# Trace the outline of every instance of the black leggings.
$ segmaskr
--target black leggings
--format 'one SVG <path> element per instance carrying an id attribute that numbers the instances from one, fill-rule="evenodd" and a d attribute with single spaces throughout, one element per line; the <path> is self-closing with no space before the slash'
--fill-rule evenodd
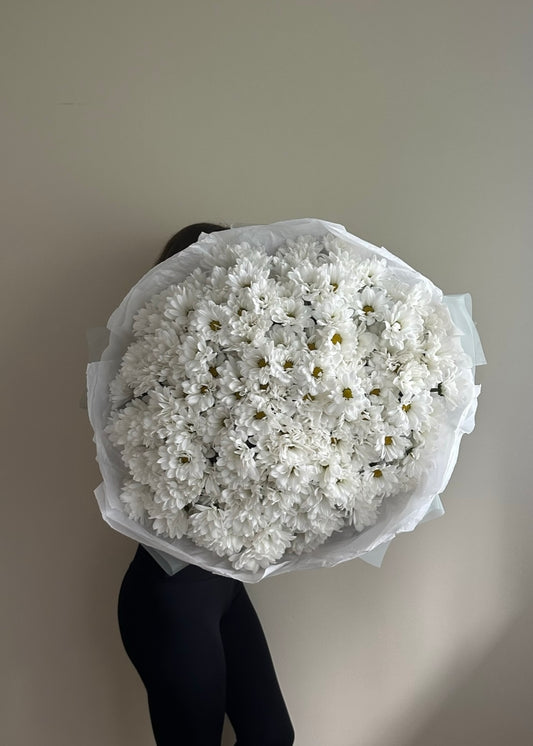
<path id="1" fill-rule="evenodd" d="M 220 746 L 225 712 L 237 735 L 237 746 L 290 746 L 294 739 L 294 733 L 260 623 L 242 582 L 211 573 L 196 566 L 189 565 L 174 575 L 169 576 L 140 544 L 133 560 L 127 570 L 120 589 L 118 605 L 119 628 L 125 650 L 140 676 L 147 691 L 151 722 L 157 746 Z"/>

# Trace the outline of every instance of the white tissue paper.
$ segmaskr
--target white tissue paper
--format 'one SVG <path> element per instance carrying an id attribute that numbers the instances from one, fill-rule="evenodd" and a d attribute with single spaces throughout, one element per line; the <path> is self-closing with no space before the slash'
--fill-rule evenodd
<path id="1" fill-rule="evenodd" d="M 152 296 L 170 285 L 183 281 L 196 267 L 211 268 L 218 248 L 245 241 L 261 246 L 269 256 L 285 241 L 303 235 L 321 236 L 330 233 L 350 243 L 359 255 L 383 257 L 405 282 L 412 283 L 422 280 L 430 286 L 434 296 L 445 303 L 460 337 L 463 349 L 472 361 L 471 376 L 474 384 L 475 366 L 486 363 L 472 315 L 471 297 L 467 294 L 445 296 L 430 281 L 384 248 L 377 247 L 352 235 L 342 225 L 310 218 L 283 221 L 267 225 L 243 226 L 209 234 L 202 233 L 196 243 L 151 269 L 135 284 L 109 319 L 106 329 L 91 329 L 87 336 L 92 361 L 87 367 L 87 406 L 96 446 L 96 457 L 103 479 L 94 492 L 103 518 L 112 528 L 134 540 L 215 573 L 253 583 L 269 576 L 294 570 L 333 566 L 354 558 L 360 558 L 373 565 L 380 566 L 389 544 L 397 534 L 413 530 L 420 523 L 441 516 L 444 512 L 440 498 L 454 469 L 462 436 L 473 431 L 480 385 L 472 385 L 473 395 L 465 406 L 452 412 L 442 430 L 438 455 L 417 487 L 408 494 L 395 495 L 383 501 L 377 522 L 358 533 L 350 525 L 333 535 L 311 552 L 298 555 L 287 553 L 276 563 L 255 572 L 235 569 L 229 561 L 185 538 L 171 540 L 157 535 L 150 527 L 128 517 L 120 500 L 121 483 L 130 476 L 120 454 L 104 432 L 111 410 L 108 388 L 119 369 L 123 354 L 133 340 L 132 321 L 135 314 Z M 100 353 L 108 335 L 107 347 Z"/>

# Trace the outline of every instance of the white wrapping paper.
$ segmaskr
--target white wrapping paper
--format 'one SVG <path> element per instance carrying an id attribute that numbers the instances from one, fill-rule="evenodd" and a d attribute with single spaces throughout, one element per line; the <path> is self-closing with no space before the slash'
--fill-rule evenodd
<path id="1" fill-rule="evenodd" d="M 471 299 L 469 294 L 446 296 L 428 280 L 384 248 L 377 247 L 352 235 L 341 225 L 317 219 L 297 219 L 266 225 L 237 227 L 210 234 L 202 233 L 196 243 L 147 272 L 129 292 L 108 320 L 109 341 L 100 358 L 87 366 L 87 407 L 96 446 L 96 457 L 103 479 L 95 493 L 102 516 L 111 527 L 134 540 L 216 573 L 253 583 L 271 575 L 294 570 L 333 566 L 357 557 L 379 567 L 391 540 L 399 533 L 413 530 L 420 522 L 442 515 L 444 511 L 439 496 L 446 487 L 456 462 L 462 435 L 473 430 L 480 386 L 474 386 L 474 396 L 463 409 L 458 408 L 451 413 L 442 433 L 439 453 L 416 490 L 388 498 L 383 502 L 377 523 L 357 534 L 351 526 L 334 534 L 313 552 L 299 556 L 287 554 L 275 564 L 255 572 L 234 569 L 228 560 L 196 545 L 187 538 L 171 540 L 159 536 L 147 526 L 127 517 L 119 497 L 122 481 L 129 477 L 119 451 L 112 445 L 104 431 L 111 409 L 107 388 L 118 371 L 123 354 L 134 338 L 131 330 L 134 315 L 151 297 L 171 284 L 182 281 L 198 266 L 206 269 L 216 265 L 217 247 L 244 241 L 261 243 L 267 253 L 272 254 L 287 239 L 293 239 L 300 235 L 320 236 L 330 232 L 353 244 L 361 255 L 384 257 L 400 278 L 410 284 L 422 281 L 430 288 L 434 299 L 445 302 L 461 337 L 462 346 L 472 361 L 472 381 L 476 366 L 485 363 L 482 347 L 471 314 Z M 94 352 L 103 340 L 102 330 L 89 330 L 88 341 Z"/>

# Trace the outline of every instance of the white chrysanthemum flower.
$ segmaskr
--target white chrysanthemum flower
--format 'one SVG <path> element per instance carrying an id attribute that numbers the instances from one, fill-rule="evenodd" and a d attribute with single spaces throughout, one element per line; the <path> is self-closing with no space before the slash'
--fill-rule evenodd
<path id="1" fill-rule="evenodd" d="M 228 319 L 228 330 L 229 340 L 228 345 L 229 349 L 236 350 L 243 346 L 251 344 L 259 344 L 263 342 L 272 324 L 271 320 L 267 314 L 256 311 L 252 308 L 248 308 L 251 304 L 247 297 L 248 293 L 242 292 L 239 296 L 230 298 L 228 304 L 231 314 Z"/>
<path id="2" fill-rule="evenodd" d="M 207 465 L 201 444 L 186 436 L 179 439 L 179 442 L 166 443 L 158 447 L 158 463 L 169 479 L 175 479 L 182 482 L 191 480 L 196 481 L 201 481 Z"/>
<path id="3" fill-rule="evenodd" d="M 199 369 L 207 369 L 211 366 L 217 355 L 217 348 L 212 342 L 204 337 L 192 336 L 194 335 L 185 332 L 180 341 L 180 357 L 184 367 L 189 363 L 196 363 Z"/>
<path id="4" fill-rule="evenodd" d="M 380 491 L 383 483 L 371 476 L 372 482 L 365 483 L 361 479 L 361 492 L 367 499 L 360 499 L 354 507 L 350 516 L 350 522 L 354 529 L 359 532 L 372 525 L 376 522 L 379 509 L 383 500 L 384 495 Z M 372 484 L 375 480 L 376 484 Z"/>
<path id="5" fill-rule="evenodd" d="M 189 525 L 188 536 L 200 546 L 203 546 L 212 551 L 221 557 L 231 553 L 239 552 L 242 546 L 242 541 L 236 536 L 229 531 L 224 519 L 224 511 L 215 505 L 197 505 L 194 513 L 189 516 Z"/>
<path id="6" fill-rule="evenodd" d="M 346 263 L 336 260 L 333 255 L 330 255 L 326 266 L 329 283 L 329 293 L 333 292 L 338 297 L 349 307 L 351 300 L 357 292 L 357 286 L 352 273 L 356 271 L 357 262 L 351 261 Z M 325 257 L 322 258 L 326 261 Z"/>
<path id="7" fill-rule="evenodd" d="M 358 263 L 355 272 L 354 279 L 362 290 L 366 285 L 372 287 L 376 286 L 379 287 L 382 281 L 388 274 L 387 262 L 384 258 L 371 257 Z"/>
<path id="8" fill-rule="evenodd" d="M 226 284 L 231 291 L 236 291 L 266 281 L 269 277 L 268 258 L 256 250 L 247 247 L 248 256 L 241 256 L 234 266 L 228 268 Z"/>
<path id="9" fill-rule="evenodd" d="M 307 534 L 307 543 L 313 542 L 312 534 L 319 539 L 319 544 L 331 536 L 334 532 L 342 529 L 345 525 L 345 519 L 344 512 L 335 511 L 331 509 L 331 504 L 327 498 L 319 491 L 316 489 L 303 500 L 300 507 L 300 515 L 303 519 L 300 524 L 303 528 L 298 532 Z M 301 547 L 300 551 L 306 550 Z"/>
<path id="10" fill-rule="evenodd" d="M 324 407 L 325 412 L 331 416 L 336 416 L 349 422 L 354 422 L 359 418 L 365 407 L 367 400 L 357 369 L 353 367 L 347 366 L 336 378 L 335 386 L 328 391 L 328 399 Z"/>
<path id="11" fill-rule="evenodd" d="M 214 405 L 218 387 L 217 378 L 211 373 L 208 370 L 197 378 L 187 381 L 182 384 L 184 392 L 184 399 L 188 407 L 195 412 L 203 412 L 209 409 Z"/>
<path id="12" fill-rule="evenodd" d="M 388 343 L 392 349 L 397 349 L 402 350 L 408 344 L 412 345 L 417 343 L 421 337 L 423 328 L 422 319 L 417 310 L 397 301 L 390 307 L 385 310 L 383 316 L 384 327 L 381 333 L 382 339 Z"/>
<path id="13" fill-rule="evenodd" d="M 314 397 L 320 394 L 324 394 L 328 389 L 328 381 L 335 380 L 337 371 L 340 364 L 340 360 L 331 360 L 326 354 L 316 353 L 318 354 L 306 355 L 304 359 L 299 362 L 295 369 L 295 378 L 298 382 L 297 384 L 299 395 L 302 398 L 308 395 Z"/>
<path id="14" fill-rule="evenodd" d="M 127 465 L 133 479 L 144 485 L 155 487 L 163 474 L 157 462 L 158 458 L 157 450 L 149 449 L 143 446 L 133 446 L 126 444 L 122 450 L 123 459 Z"/>
<path id="15" fill-rule="evenodd" d="M 146 511 L 152 520 L 152 526 L 156 534 L 175 539 L 180 539 L 186 534 L 188 527 L 188 517 L 185 511 L 175 510 L 168 512 L 163 515 L 158 514 L 157 509 L 150 508 Z"/>
<path id="16" fill-rule="evenodd" d="M 396 299 L 401 300 L 406 303 L 409 307 L 418 309 L 420 313 L 426 314 L 428 309 L 432 307 L 432 290 L 429 281 L 417 281 L 414 285 L 408 286 L 404 283 L 400 293 L 395 294 Z"/>
<path id="17" fill-rule="evenodd" d="M 331 360 L 337 360 L 343 363 L 346 361 L 354 362 L 360 358 L 359 342 L 360 336 L 360 330 L 352 320 L 337 323 L 333 326 L 327 324 L 317 328 L 315 336 L 317 340 L 316 345 L 318 349 L 325 352 Z"/>
<path id="18" fill-rule="evenodd" d="M 327 265 L 318 266 L 307 258 L 299 266 L 290 269 L 287 273 L 287 277 L 291 282 L 292 286 L 290 286 L 293 293 L 298 295 L 306 303 L 310 303 L 324 294 L 328 294 L 338 287 L 338 283 L 332 277 L 332 273 Z"/>
<path id="19" fill-rule="evenodd" d="M 164 356 L 162 360 L 158 357 L 152 358 L 153 341 L 153 337 L 139 339 L 131 344 L 124 354 L 119 373 L 122 377 L 122 381 L 127 381 L 127 383 L 132 390 L 134 396 L 141 396 L 149 390 L 154 380 L 156 381 L 165 380 L 164 371 L 167 363 Z"/>
<path id="20" fill-rule="evenodd" d="M 325 249 L 317 259 L 326 258 L 336 266 L 351 267 L 354 265 L 358 265 L 361 260 L 361 258 L 354 255 L 354 249 L 352 245 L 343 239 L 332 234 L 327 234 L 321 238 Z"/>
<path id="21" fill-rule="evenodd" d="M 385 411 L 383 419 L 389 424 L 405 434 L 413 431 L 417 431 L 427 424 L 432 419 L 433 405 L 433 396 L 429 389 L 420 392 L 415 396 L 403 396 L 395 399 L 391 399 Z"/>
<path id="22" fill-rule="evenodd" d="M 144 517 L 146 509 L 150 506 L 152 497 L 150 490 L 147 486 L 130 479 L 124 482 L 120 495 L 120 500 L 125 507 L 127 516 L 137 521 L 141 521 Z"/>
<path id="23" fill-rule="evenodd" d="M 271 319 L 274 323 L 286 325 L 298 329 L 302 329 L 310 324 L 311 314 L 301 297 L 295 296 L 282 296 L 277 299 L 276 304 L 272 303 L 269 309 L 269 314 Z"/>
<path id="24" fill-rule="evenodd" d="M 223 477 L 225 482 L 229 481 L 234 478 L 247 482 L 260 480 L 261 472 L 257 460 L 257 450 L 254 442 L 250 439 L 244 441 L 238 436 L 236 432 L 226 431 L 220 434 L 219 443 L 217 449 L 217 472 Z"/>
<path id="25" fill-rule="evenodd" d="M 338 460 L 337 464 L 333 459 L 327 467 L 323 468 L 321 478 L 319 484 L 323 489 L 326 497 L 334 510 L 346 511 L 347 516 L 352 511 L 361 488 L 361 476 L 358 469 L 351 464 L 344 464 Z"/>
<path id="26" fill-rule="evenodd" d="M 295 239 L 288 239 L 283 246 L 278 248 L 277 255 L 273 257 L 272 267 L 281 275 L 286 274 L 290 268 L 294 268 L 302 265 L 305 261 L 309 261 L 313 264 L 317 264 L 319 256 L 324 249 L 324 246 L 321 240 L 312 236 L 300 236 Z"/>
<path id="27" fill-rule="evenodd" d="M 114 445 L 119 447 L 128 444 L 132 446 L 143 446 L 145 443 L 145 417 L 147 409 L 146 402 L 140 399 L 133 399 L 122 408 L 114 413 L 114 420 L 106 426 L 105 431 Z"/>
<path id="28" fill-rule="evenodd" d="M 212 345 L 215 349 L 221 345 L 227 345 L 227 341 L 229 336 L 229 326 L 230 312 L 225 305 L 221 305 L 220 301 L 216 303 L 210 297 L 202 301 L 189 315 L 187 327 L 188 333 L 193 337 L 203 339 Z"/>
<path id="29" fill-rule="evenodd" d="M 277 414 L 273 405 L 270 401 L 266 391 L 263 395 L 257 394 L 249 394 L 246 398 L 237 402 L 234 407 L 234 427 L 239 436 L 244 440 L 249 436 L 257 438 L 264 432 L 268 432 L 272 427 L 277 427 Z"/>
<path id="30" fill-rule="evenodd" d="M 237 359 L 233 356 L 229 356 L 224 362 L 219 365 L 217 370 L 218 374 L 216 381 L 217 386 L 216 393 L 217 403 L 219 407 L 231 408 L 237 400 L 243 398 L 246 394 L 248 389 L 246 381 L 241 375 Z"/>
<path id="31" fill-rule="evenodd" d="M 396 461 L 404 457 L 406 453 L 411 446 L 411 440 L 407 437 L 399 432 L 394 432 L 392 428 L 385 429 L 375 440 L 374 447 L 378 455 L 379 460 L 390 462 Z"/>
<path id="32" fill-rule="evenodd" d="M 365 468 L 378 457 L 376 453 L 375 444 L 376 435 L 383 432 L 382 408 L 378 406 L 372 406 L 362 411 L 358 424 L 358 429 L 353 438 L 352 443 L 352 452 L 351 457 L 354 467 Z M 354 425 L 349 420 L 347 425 Z"/>
<path id="33" fill-rule="evenodd" d="M 256 571 L 261 567 L 267 567 L 274 563 L 282 557 L 290 546 L 292 541 L 295 537 L 282 523 L 278 522 L 270 525 L 264 528 L 253 536 L 253 543 L 250 547 L 239 554 L 230 558 L 233 562 L 235 569 L 246 569 L 252 571 Z"/>
<path id="34" fill-rule="evenodd" d="M 132 390 L 123 374 L 122 369 L 114 378 L 109 385 L 110 398 L 113 409 L 121 407 L 129 400 L 130 400 L 133 394 Z"/>
<path id="35" fill-rule="evenodd" d="M 354 298 L 352 302 L 353 307 L 354 317 L 366 325 L 369 326 L 377 322 L 383 322 L 386 311 L 390 304 L 390 299 L 384 291 L 377 287 L 365 286 Z"/>
<path id="36" fill-rule="evenodd" d="M 188 283 L 183 285 L 171 286 L 176 289 L 168 296 L 163 313 L 165 318 L 175 323 L 177 329 L 185 328 L 188 322 L 189 312 L 193 311 L 196 305 L 198 297 L 198 291 Z"/>
<path id="37" fill-rule="evenodd" d="M 473 397 L 473 383 L 470 376 L 464 376 L 464 369 L 457 371 L 451 366 L 446 366 L 442 372 L 441 379 L 437 388 L 438 394 L 450 405 L 455 407 Z"/>
<path id="38" fill-rule="evenodd" d="M 274 344 L 273 340 L 267 340 L 255 346 L 249 345 L 243 349 L 238 365 L 240 376 L 248 382 L 252 388 L 255 384 L 266 386 L 270 381 L 271 377 L 275 377 L 284 373 L 285 369 L 286 355 L 286 351 L 283 347 Z"/>
<path id="39" fill-rule="evenodd" d="M 269 309 L 279 302 L 279 287 L 275 280 L 260 276 L 253 281 L 248 291 L 251 297 L 251 301 L 255 312 L 260 314 L 264 313 L 267 319 L 270 314 Z"/>
<path id="40" fill-rule="evenodd" d="M 399 468 L 405 480 L 409 480 L 413 483 L 419 480 L 426 468 L 426 465 L 422 456 L 424 452 L 423 449 L 415 447 L 411 449 L 399 463 Z"/>
<path id="41" fill-rule="evenodd" d="M 346 327 L 352 325 L 352 312 L 350 308 L 339 294 L 331 292 L 317 304 L 311 315 L 316 319 L 316 323 L 320 326 L 341 326 Z"/>
<path id="42" fill-rule="evenodd" d="M 225 405 L 220 403 L 220 397 L 219 402 L 209 410 L 202 413 L 200 420 L 202 426 L 196 428 L 197 435 L 206 443 L 210 444 L 216 449 L 222 435 L 231 428 L 233 418 L 230 404 Z"/>
<path id="43" fill-rule="evenodd" d="M 393 380 L 393 384 L 399 389 L 406 398 L 410 399 L 414 398 L 423 391 L 429 389 L 430 378 L 427 367 L 424 363 L 422 359 L 413 358 L 400 365 L 397 374 Z"/>

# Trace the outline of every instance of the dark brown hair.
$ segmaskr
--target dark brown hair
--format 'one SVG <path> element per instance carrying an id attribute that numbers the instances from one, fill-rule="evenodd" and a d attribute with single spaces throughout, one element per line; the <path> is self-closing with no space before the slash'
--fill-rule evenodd
<path id="1" fill-rule="evenodd" d="M 226 226 L 210 223 L 195 223 L 185 227 L 176 233 L 169 239 L 160 255 L 154 264 L 154 266 L 162 262 L 196 242 L 201 232 L 209 233 L 219 231 L 227 230 L 230 226 Z"/>

